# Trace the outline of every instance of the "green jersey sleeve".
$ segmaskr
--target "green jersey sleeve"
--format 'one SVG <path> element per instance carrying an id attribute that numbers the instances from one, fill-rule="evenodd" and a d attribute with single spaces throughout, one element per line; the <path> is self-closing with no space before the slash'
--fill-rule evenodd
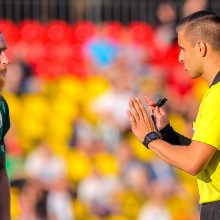
<path id="1" fill-rule="evenodd" d="M 6 150 L 5 144 L 4 142 L 4 138 L 6 134 L 10 127 L 10 123 L 9 110 L 8 105 L 6 101 L 3 96 L 0 96 L 0 156 L 5 156 Z"/>

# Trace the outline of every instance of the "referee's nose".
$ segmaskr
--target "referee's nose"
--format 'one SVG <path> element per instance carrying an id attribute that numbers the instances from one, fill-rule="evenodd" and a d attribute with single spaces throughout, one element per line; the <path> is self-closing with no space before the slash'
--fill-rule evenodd
<path id="1" fill-rule="evenodd" d="M 183 49 L 181 49 L 179 54 L 178 61 L 181 63 L 185 62 L 184 61 L 184 53 Z"/>

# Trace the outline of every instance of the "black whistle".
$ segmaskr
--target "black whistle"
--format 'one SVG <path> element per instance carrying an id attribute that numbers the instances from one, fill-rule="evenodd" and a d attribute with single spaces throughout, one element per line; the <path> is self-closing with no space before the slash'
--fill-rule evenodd
<path id="1" fill-rule="evenodd" d="M 167 99 L 166 98 L 163 98 L 159 99 L 156 103 L 154 107 L 159 106 L 157 107 L 161 107 L 166 103 Z"/>

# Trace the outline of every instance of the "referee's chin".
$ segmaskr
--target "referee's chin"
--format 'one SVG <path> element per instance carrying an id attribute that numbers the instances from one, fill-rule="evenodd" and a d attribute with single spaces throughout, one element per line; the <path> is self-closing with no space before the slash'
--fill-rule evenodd
<path id="1" fill-rule="evenodd" d="M 195 79 L 200 77 L 201 76 L 203 75 L 199 73 L 200 74 L 196 73 L 198 74 L 190 74 L 191 79 Z"/>

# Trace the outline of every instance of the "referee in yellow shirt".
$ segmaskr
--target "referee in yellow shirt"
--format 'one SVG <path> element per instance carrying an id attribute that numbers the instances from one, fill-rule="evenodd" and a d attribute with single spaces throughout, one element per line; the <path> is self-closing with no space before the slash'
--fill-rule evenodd
<path id="1" fill-rule="evenodd" d="M 175 132 L 169 123 L 166 113 L 161 107 L 155 107 L 155 103 L 146 98 L 149 114 L 146 112 L 140 99 L 131 97 L 129 104 L 128 116 L 130 120 L 133 133 L 145 146 L 157 154 L 161 158 L 168 163 L 192 175 L 196 175 L 197 177 L 200 199 L 202 205 L 201 214 L 201 220 L 220 220 L 220 17 L 213 13 L 205 11 L 200 11 L 183 18 L 177 26 L 178 42 L 180 48 L 179 61 L 183 64 L 185 69 L 193 79 L 202 76 L 208 84 L 209 88 L 202 100 L 196 120 L 193 126 L 194 132 L 192 140 Z M 153 110 L 156 129 L 149 115 Z M 184 147 L 176 147 L 181 144 Z"/>

